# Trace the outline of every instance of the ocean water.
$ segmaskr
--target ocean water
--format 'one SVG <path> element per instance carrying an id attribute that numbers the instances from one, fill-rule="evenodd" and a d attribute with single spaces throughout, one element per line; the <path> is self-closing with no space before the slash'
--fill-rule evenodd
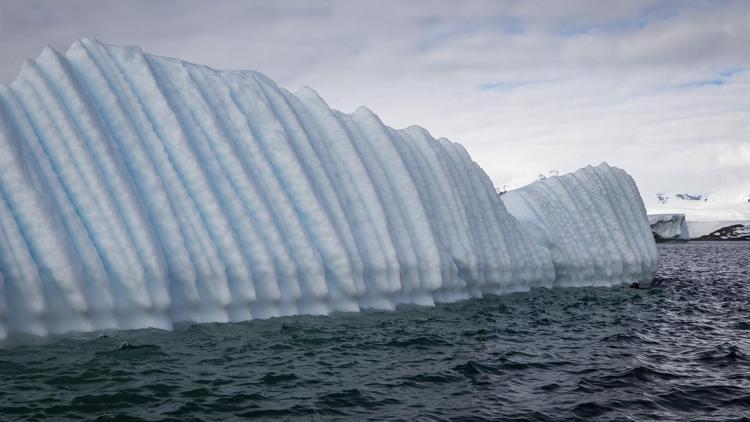
<path id="1" fill-rule="evenodd" d="M 0 347 L 0 420 L 71 419 L 176 420 L 312 419 L 489 420 L 746 420 L 750 414 L 750 242 L 696 242 L 659 246 L 660 264 L 653 287 L 637 290 L 625 287 L 540 290 L 428 308 L 404 306 L 395 312 L 371 312 L 320 317 L 292 317 L 235 324 L 184 325 L 173 332 L 146 330 L 111 332 L 41 339 L 19 338 Z"/>

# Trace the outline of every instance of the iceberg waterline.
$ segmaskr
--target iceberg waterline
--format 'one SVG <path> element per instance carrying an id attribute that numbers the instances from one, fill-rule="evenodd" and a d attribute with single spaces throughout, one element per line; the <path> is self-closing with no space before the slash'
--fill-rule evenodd
<path id="1" fill-rule="evenodd" d="M 0 88 L 0 338 L 14 332 L 45 334 L 113 328 L 171 327 L 174 321 L 238 321 L 292 314 L 322 314 L 366 308 L 391 309 L 402 302 L 427 305 L 557 284 L 555 252 L 506 210 L 488 178 L 461 145 L 432 137 L 423 128 L 391 129 L 364 107 L 349 115 L 331 109 L 309 87 L 292 94 L 256 71 L 222 71 L 143 53 L 139 48 L 111 46 L 83 38 L 62 55 L 48 47 L 36 61 L 28 61 L 16 81 Z M 589 170 L 616 179 L 598 192 L 614 211 L 600 218 L 619 218 L 624 211 L 634 218 L 620 225 L 611 250 L 630 263 L 619 248 L 648 223 L 630 177 L 602 166 Z M 647 278 L 655 257 L 648 247 L 640 275 Z M 587 212 L 584 207 L 563 212 Z M 606 283 L 623 282 L 612 276 Z"/>

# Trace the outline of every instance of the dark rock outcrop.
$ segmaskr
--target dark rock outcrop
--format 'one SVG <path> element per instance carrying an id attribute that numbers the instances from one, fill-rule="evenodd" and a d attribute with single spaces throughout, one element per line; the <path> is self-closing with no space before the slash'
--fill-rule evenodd
<path id="1" fill-rule="evenodd" d="M 738 224 L 727 226 L 714 231 L 709 234 L 698 237 L 696 240 L 720 240 L 743 241 L 750 241 L 750 225 Z"/>

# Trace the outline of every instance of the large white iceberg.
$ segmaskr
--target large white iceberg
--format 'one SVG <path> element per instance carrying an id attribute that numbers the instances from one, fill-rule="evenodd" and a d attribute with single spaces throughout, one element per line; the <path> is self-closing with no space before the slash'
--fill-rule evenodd
<path id="1" fill-rule="evenodd" d="M 138 47 L 114 47 L 83 38 L 63 56 L 48 47 L 36 61 L 28 61 L 16 81 L 0 88 L 0 338 L 13 331 L 40 334 L 113 328 L 170 327 L 177 321 L 236 321 L 295 314 L 322 314 L 366 308 L 391 309 L 401 302 L 424 305 L 553 285 L 560 258 L 548 244 L 540 243 L 507 212 L 487 176 L 460 145 L 433 137 L 417 126 L 398 131 L 386 126 L 364 107 L 350 115 L 331 110 L 315 92 L 306 88 L 292 95 L 258 72 L 218 70 L 145 54 Z M 623 257 L 628 269 L 607 269 L 609 255 L 594 254 L 598 272 L 627 281 L 652 270 L 652 246 L 641 242 L 637 196 L 627 177 L 612 172 L 612 178 L 595 193 L 612 196 L 598 209 L 560 209 L 588 220 L 604 218 L 611 224 L 622 224 L 623 236 L 606 238 L 607 252 Z M 646 262 L 638 275 L 634 266 L 639 258 Z"/>

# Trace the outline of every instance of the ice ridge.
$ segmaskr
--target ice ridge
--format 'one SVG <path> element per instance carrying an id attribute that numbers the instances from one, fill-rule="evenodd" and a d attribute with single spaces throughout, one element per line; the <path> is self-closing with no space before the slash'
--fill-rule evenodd
<path id="1" fill-rule="evenodd" d="M 175 322 L 240 321 L 286 315 L 357 311 L 365 308 L 392 309 L 403 302 L 424 305 L 556 285 L 612 284 L 642 277 L 653 269 L 654 250 L 642 237 L 640 224 L 649 227 L 635 186 L 625 172 L 600 166 L 507 194 L 535 213 L 535 221 L 509 213 L 488 178 L 460 144 L 434 138 L 423 128 L 392 129 L 364 107 L 349 115 L 333 110 L 309 87 L 292 94 L 258 72 L 218 70 L 143 53 L 138 47 L 113 46 L 82 38 L 63 55 L 48 47 L 37 60 L 26 62 L 17 80 L 0 87 L 0 338 L 13 333 L 45 334 L 120 328 L 171 328 Z"/>
<path id="2" fill-rule="evenodd" d="M 550 250 L 556 273 L 555 286 L 612 286 L 617 284 L 648 281 L 656 268 L 658 254 L 643 202 L 633 179 L 621 169 L 603 163 L 596 167 L 588 166 L 573 173 L 547 178 L 502 195 L 502 199 L 507 210 L 520 221 L 538 242 Z"/>
<path id="3" fill-rule="evenodd" d="M 489 179 L 460 145 L 438 138 L 417 127 L 394 131 L 364 107 L 349 115 L 331 110 L 313 90 L 305 88 L 292 95 L 258 72 L 222 71 L 143 53 L 138 47 L 118 47 L 83 38 L 62 55 L 48 47 L 36 61 L 27 61 L 18 79 L 0 90 L 0 337 L 9 332 L 54 333 L 114 328 L 171 327 L 174 321 L 237 321 L 291 314 L 323 314 L 367 308 L 390 309 L 400 303 L 432 304 L 550 284 L 553 276 L 549 252 L 529 239 L 496 197 Z"/>

